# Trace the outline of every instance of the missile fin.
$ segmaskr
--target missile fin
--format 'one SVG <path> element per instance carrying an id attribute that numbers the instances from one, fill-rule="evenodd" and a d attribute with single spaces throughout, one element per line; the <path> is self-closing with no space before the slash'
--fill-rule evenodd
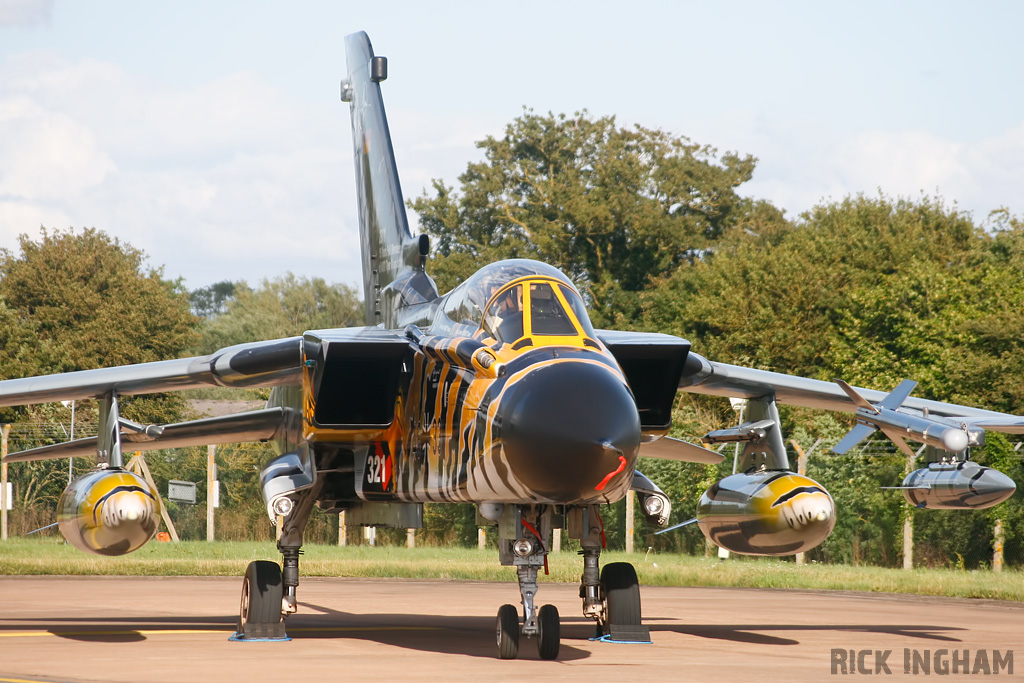
<path id="1" fill-rule="evenodd" d="M 855 426 L 842 440 L 840 440 L 832 450 L 838 454 L 843 454 L 854 447 L 862 441 L 872 435 L 876 430 L 873 426 L 860 423 Z"/>
<path id="2" fill-rule="evenodd" d="M 878 403 L 879 407 L 895 410 L 900 407 L 917 385 L 916 381 L 904 379 L 897 387 Z"/>
<path id="3" fill-rule="evenodd" d="M 697 522 L 699 520 L 697 518 L 693 518 L 683 522 L 661 530 L 655 532 L 655 535 L 660 535 L 692 524 Z"/>
<path id="4" fill-rule="evenodd" d="M 874 413 L 879 413 L 880 411 L 873 405 L 864 398 L 851 386 L 846 381 L 839 379 L 832 380 L 848 395 L 853 403 L 859 407 Z"/>
<path id="5" fill-rule="evenodd" d="M 880 489 L 885 490 L 931 490 L 932 486 L 888 486 L 884 487 L 880 487 Z"/>
<path id="6" fill-rule="evenodd" d="M 892 428 L 884 426 L 880 426 L 880 428 L 893 443 L 903 452 L 908 456 L 915 457 L 916 454 L 909 446 L 901 433 Z"/>

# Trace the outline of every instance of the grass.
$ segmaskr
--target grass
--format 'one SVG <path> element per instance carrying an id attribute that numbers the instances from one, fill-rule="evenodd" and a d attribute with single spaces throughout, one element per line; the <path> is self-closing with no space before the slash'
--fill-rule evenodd
<path id="1" fill-rule="evenodd" d="M 902 570 L 873 567 L 803 565 L 766 558 L 734 558 L 727 561 L 681 555 L 604 552 L 603 562 L 630 561 L 635 565 L 642 585 L 705 586 L 859 591 L 1024 601 L 1024 571 L 1008 570 L 1002 572 L 937 569 Z M 241 576 L 248 561 L 260 559 L 280 560 L 273 542 L 183 542 L 179 544 L 152 542 L 133 554 L 112 558 L 85 554 L 55 539 L 14 539 L 0 542 L 0 575 L 163 575 Z M 379 577 L 456 580 L 514 581 L 513 568 L 499 566 L 495 551 L 460 548 L 429 548 L 305 545 L 301 568 L 304 576 Z M 578 582 L 583 563 L 573 552 L 551 554 L 550 575 L 541 577 L 541 581 Z"/>

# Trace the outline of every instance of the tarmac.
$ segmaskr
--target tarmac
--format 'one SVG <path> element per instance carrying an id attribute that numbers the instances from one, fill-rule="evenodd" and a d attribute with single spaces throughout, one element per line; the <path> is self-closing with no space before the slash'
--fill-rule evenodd
<path id="1" fill-rule="evenodd" d="M 873 676 L 867 680 L 903 679 L 905 651 L 920 676 L 927 658 L 930 678 L 945 668 L 961 675 L 942 675 L 942 680 L 984 680 L 984 665 L 973 675 L 983 651 L 990 671 L 996 651 L 1004 658 L 998 680 L 1024 676 L 1024 603 L 843 592 L 755 589 L 642 587 L 644 621 L 651 627 L 652 645 L 592 642 L 593 623 L 582 617 L 577 585 L 541 583 L 537 604 L 554 603 L 562 616 L 561 652 L 556 662 L 539 660 L 535 641 L 523 639 L 517 660 L 497 660 L 494 631 L 496 611 L 502 603 L 519 603 L 516 584 L 385 579 L 303 578 L 299 591 L 299 613 L 287 619 L 290 642 L 232 642 L 242 579 L 215 577 L 33 577 L 0 577 L 0 682 L 127 682 L 351 680 L 426 681 L 558 680 L 821 681 L 840 675 Z M 1020 657 L 1011 674 L 1004 661 L 1008 651 Z M 858 664 L 853 673 L 839 666 L 837 659 Z"/>

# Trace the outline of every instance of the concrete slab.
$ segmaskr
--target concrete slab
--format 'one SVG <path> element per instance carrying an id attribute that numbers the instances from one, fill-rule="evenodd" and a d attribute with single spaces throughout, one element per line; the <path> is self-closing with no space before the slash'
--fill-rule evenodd
<path id="1" fill-rule="evenodd" d="M 875 652 L 892 651 L 886 662 L 892 676 L 903 677 L 904 648 L 934 663 L 936 651 L 969 650 L 972 666 L 979 650 L 1018 651 L 1022 659 L 1013 674 L 1024 673 L 1021 625 L 1024 621 L 1024 604 L 870 594 L 744 589 L 643 587 L 643 610 L 654 641 L 652 645 L 625 645 L 591 642 L 592 623 L 582 618 L 577 585 L 542 584 L 537 604 L 554 603 L 562 615 L 562 647 L 558 662 L 540 661 L 533 641 L 523 640 L 518 661 L 496 659 L 493 628 L 498 605 L 518 602 L 514 583 L 305 578 L 299 588 L 300 613 L 288 619 L 291 642 L 249 643 L 228 642 L 235 624 L 241 579 L 201 577 L 0 577 L 0 681 L 176 681 L 411 680 L 593 680 L 598 679 L 719 681 L 723 680 L 804 681 L 830 679 L 833 649 L 873 652 L 861 659 L 861 668 L 887 679 L 886 671 L 873 672 Z M 938 657 L 952 664 L 951 651 Z"/>

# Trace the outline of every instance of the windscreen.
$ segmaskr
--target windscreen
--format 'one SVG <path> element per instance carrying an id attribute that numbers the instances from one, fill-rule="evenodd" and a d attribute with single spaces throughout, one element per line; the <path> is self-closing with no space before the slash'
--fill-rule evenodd
<path id="1" fill-rule="evenodd" d="M 483 328 L 486 333 L 497 340 L 508 343 L 512 342 L 524 336 L 523 284 L 520 284 L 510 288 L 496 297 L 488 307 L 484 317 Z"/>
<path id="2" fill-rule="evenodd" d="M 530 283 L 530 304 L 531 326 L 533 335 L 558 336 L 577 336 L 578 332 L 555 293 L 551 283 L 545 282 Z"/>

